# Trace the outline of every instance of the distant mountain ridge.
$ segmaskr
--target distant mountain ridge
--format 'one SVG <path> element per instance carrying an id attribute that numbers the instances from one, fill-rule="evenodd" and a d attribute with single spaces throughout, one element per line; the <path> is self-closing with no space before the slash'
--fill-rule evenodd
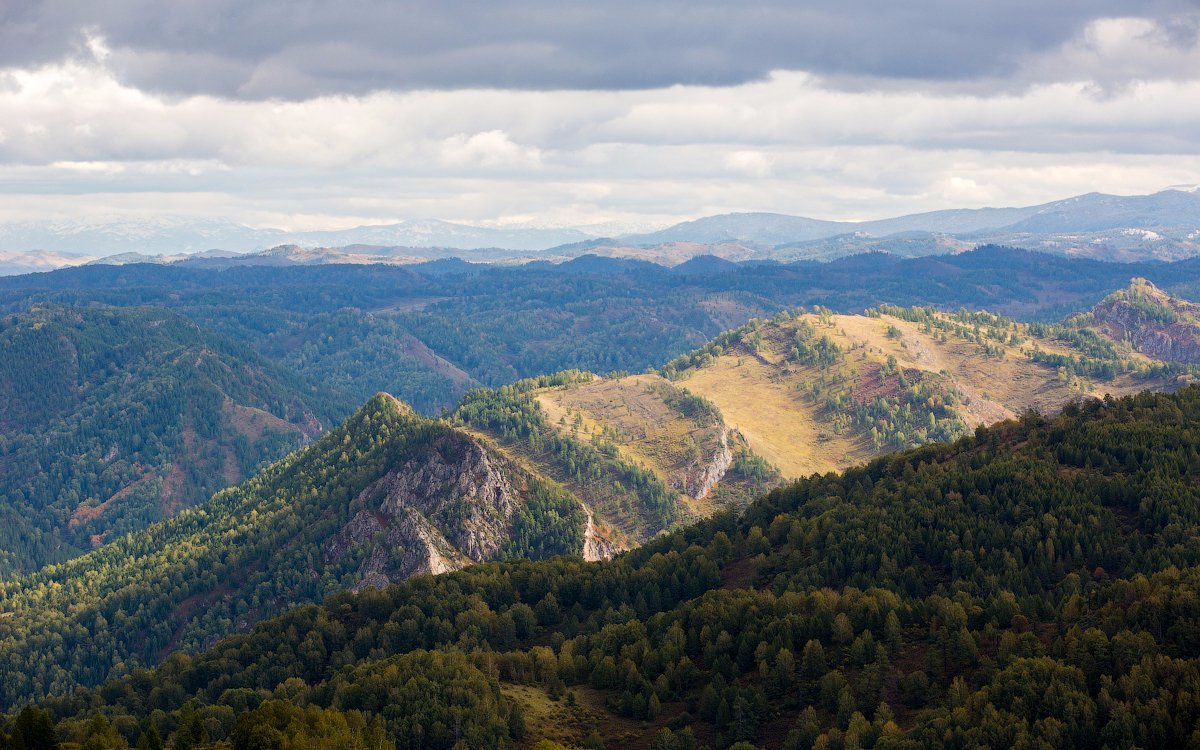
<path id="1" fill-rule="evenodd" d="M 863 235 L 876 238 L 912 232 L 966 236 L 1003 230 L 1012 233 L 1095 232 L 1125 227 L 1154 228 L 1200 227 L 1200 192 L 1170 189 L 1150 195 L 1122 196 L 1092 193 L 1034 206 L 1006 208 L 951 209 L 862 222 L 828 221 L 771 213 L 736 213 L 711 216 L 678 224 L 656 232 L 620 237 L 626 243 L 652 245 L 670 242 L 696 242 L 707 243 L 737 240 L 772 245 L 829 238 L 845 235 Z"/>
<path id="2" fill-rule="evenodd" d="M 412 220 L 334 230 L 292 232 L 271 228 L 254 228 L 231 221 L 168 218 L 162 219 L 102 221 L 90 222 L 79 220 L 43 222 L 37 221 L 0 223 L 0 251 L 49 251 L 95 258 L 126 252 L 136 252 L 151 256 L 189 254 L 215 249 L 243 252 L 259 251 L 282 245 L 295 244 L 307 247 L 340 247 L 352 245 L 366 245 L 382 247 L 449 247 L 461 249 L 501 248 L 512 250 L 537 250 L 596 238 L 577 229 L 480 227 L 437 220 Z"/>
<path id="3" fill-rule="evenodd" d="M 868 221 L 834 221 L 777 213 L 728 213 L 689 220 L 656 231 L 600 236 L 610 225 L 556 228 L 529 226 L 479 226 L 436 220 L 411 220 L 341 229 L 294 232 L 270 228 L 252 228 L 232 221 L 171 218 L 87 222 L 81 220 L 13 222 L 0 224 L 0 274 L 42 269 L 47 263 L 70 264 L 72 254 L 82 261 L 131 253 L 123 262 L 140 259 L 162 263 L 212 249 L 257 254 L 286 244 L 323 252 L 325 262 L 410 262 L 448 256 L 448 251 L 471 251 L 470 259 L 488 261 L 577 257 L 584 254 L 630 255 L 671 265 L 697 255 L 713 254 L 728 258 L 827 259 L 876 249 L 912 257 L 958 251 L 986 243 L 1016 244 L 1047 252 L 1105 259 L 1176 259 L 1200 254 L 1200 191 L 1176 186 L 1150 195 L 1122 196 L 1090 193 L 1034 206 L 941 210 Z"/>

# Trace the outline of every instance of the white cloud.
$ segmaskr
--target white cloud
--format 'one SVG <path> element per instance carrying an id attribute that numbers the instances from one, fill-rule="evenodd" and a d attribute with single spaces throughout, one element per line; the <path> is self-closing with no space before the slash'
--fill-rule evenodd
<path id="1" fill-rule="evenodd" d="M 469 135 L 462 133 L 451 136 L 442 141 L 440 151 L 442 161 L 450 166 L 463 167 L 477 166 L 486 168 L 497 167 L 528 166 L 537 167 L 541 162 L 541 154 L 538 149 L 520 146 L 512 141 L 508 134 L 501 130 L 495 129 Z"/>
<path id="2" fill-rule="evenodd" d="M 773 160 L 767 155 L 760 151 L 750 150 L 739 150 L 729 153 L 725 158 L 724 163 L 729 170 L 754 177 L 764 177 L 772 172 Z"/>
<path id="3" fill-rule="evenodd" d="M 1054 69 L 1056 82 L 980 90 L 862 86 L 853 90 L 808 73 L 779 71 L 758 82 L 726 87 L 682 86 L 636 91 L 427 90 L 282 101 L 237 101 L 210 96 L 172 97 L 148 93 L 121 82 L 106 66 L 104 56 L 0 73 L 0 218 L 96 212 L 181 211 L 295 228 L 426 217 L 471 221 L 535 220 L 548 224 L 605 222 L 652 223 L 728 210 L 771 210 L 833 218 L 865 218 L 943 207 L 1035 203 L 1086 191 L 1149 192 L 1173 183 L 1197 183 L 1200 164 L 1200 51 L 1147 21 L 1111 19 L 1095 22 L 1063 46 L 1028 62 L 1028 68 Z M 1127 64 L 1139 74 L 1101 91 L 1088 71 Z"/>
<path id="4" fill-rule="evenodd" d="M 1142 17 L 1109 17 L 1097 19 L 1086 25 L 1081 33 L 1058 48 L 1030 57 L 1017 77 L 1024 80 L 1087 81 L 1096 93 L 1107 94 L 1139 81 L 1171 80 L 1196 80 L 1200 75 L 1200 45 L 1194 35 L 1186 34 L 1181 37 L 1162 22 Z"/>

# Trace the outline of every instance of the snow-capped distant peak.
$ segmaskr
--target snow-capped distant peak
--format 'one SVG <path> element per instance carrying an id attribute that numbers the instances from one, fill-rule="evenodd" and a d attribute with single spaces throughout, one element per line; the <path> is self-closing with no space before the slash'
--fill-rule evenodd
<path id="1" fill-rule="evenodd" d="M 1200 184 L 1183 184 L 1170 186 L 1165 190 L 1190 193 L 1200 193 Z"/>

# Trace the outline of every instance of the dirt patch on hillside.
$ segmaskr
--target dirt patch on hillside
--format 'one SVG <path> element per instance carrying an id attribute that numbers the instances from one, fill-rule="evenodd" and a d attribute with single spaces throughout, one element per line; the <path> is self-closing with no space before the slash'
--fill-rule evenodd
<path id="1" fill-rule="evenodd" d="M 865 362 L 859 365 L 857 378 L 853 384 L 851 394 L 854 400 L 861 403 L 869 403 L 880 397 L 887 399 L 893 399 L 899 396 L 900 390 L 899 379 L 895 373 L 884 375 L 882 365 L 877 362 Z M 917 370 L 907 370 L 905 376 L 919 381 L 921 373 Z"/>
<path id="2" fill-rule="evenodd" d="M 223 413 L 227 424 L 238 433 L 244 436 L 252 443 L 259 441 L 268 430 L 283 433 L 298 433 L 302 431 L 301 427 L 278 417 L 264 410 L 253 407 L 235 404 L 227 397 L 224 404 Z"/>
<path id="3" fill-rule="evenodd" d="M 89 505 L 85 502 L 80 504 L 74 509 L 68 522 L 68 528 L 73 529 L 86 525 L 98 518 L 114 503 L 130 495 L 154 477 L 154 472 L 145 469 L 139 465 L 134 468 L 142 472 L 140 477 L 124 487 L 103 502 L 96 505 Z"/>
<path id="4" fill-rule="evenodd" d="M 215 589 L 191 596 L 181 601 L 172 614 L 170 620 L 178 623 L 168 642 L 159 652 L 158 658 L 160 662 L 175 651 L 192 617 L 192 613 L 201 606 L 208 606 L 231 594 L 233 590 L 229 585 L 222 585 Z"/>
<path id="5" fill-rule="evenodd" d="M 405 341 L 405 353 L 429 367 L 461 388 L 468 388 L 473 382 L 471 375 L 429 348 L 425 343 L 413 336 L 408 336 Z"/>
<path id="6" fill-rule="evenodd" d="M 183 508 L 183 491 L 186 480 L 186 474 L 182 465 L 178 462 L 173 462 L 165 475 L 159 497 L 159 503 L 165 516 L 173 515 Z"/>

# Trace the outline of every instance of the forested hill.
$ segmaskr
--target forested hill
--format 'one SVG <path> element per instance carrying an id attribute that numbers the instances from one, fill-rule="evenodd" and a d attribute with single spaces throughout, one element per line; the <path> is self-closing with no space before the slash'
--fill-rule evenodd
<path id="1" fill-rule="evenodd" d="M 220 492 L 204 505 L 114 541 L 87 554 L 0 585 L 0 653 L 4 653 L 0 697 L 7 705 L 26 696 L 67 691 L 137 667 L 154 665 L 176 650 L 194 650 L 299 603 L 320 601 L 332 591 L 387 584 L 420 573 L 443 573 L 486 560 L 585 553 L 592 534 L 585 509 L 571 493 L 518 465 L 489 444 L 446 423 L 425 418 L 386 394 L 379 394 L 342 425 L 313 444 L 273 464 L 242 485 Z"/>
<path id="2" fill-rule="evenodd" d="M 246 347 L 206 331 L 178 313 L 152 308 L 68 308 L 51 305 L 0 318 L 0 501 L 0 578 L 61 560 L 207 499 L 214 491 L 241 481 L 266 461 L 276 459 L 320 433 L 329 418 L 327 397 L 272 365 Z"/>
<path id="3" fill-rule="evenodd" d="M 576 558 L 483 565 L 298 608 L 196 656 L 175 656 L 154 672 L 138 672 L 93 690 L 59 694 L 20 717 L 28 732 L 56 721 L 61 736 L 108 748 L 157 735 L 189 747 L 231 738 L 233 748 L 331 746 L 335 737 L 401 748 L 527 747 L 544 737 L 569 746 L 674 749 L 702 746 L 919 748 L 924 747 L 1184 747 L 1200 738 L 1200 387 L 1171 394 L 1149 394 L 1072 406 L 1053 420 L 1034 415 L 984 428 L 956 442 L 912 449 L 839 474 L 814 476 L 770 493 L 737 518 L 729 514 L 667 536 L 610 562 L 586 563 Z M 21 656 L 3 676 L 8 696 L 27 694 Z M 38 655 L 69 663 L 64 643 L 39 647 Z M 8 616 L 7 629 L 31 620 Z"/>

